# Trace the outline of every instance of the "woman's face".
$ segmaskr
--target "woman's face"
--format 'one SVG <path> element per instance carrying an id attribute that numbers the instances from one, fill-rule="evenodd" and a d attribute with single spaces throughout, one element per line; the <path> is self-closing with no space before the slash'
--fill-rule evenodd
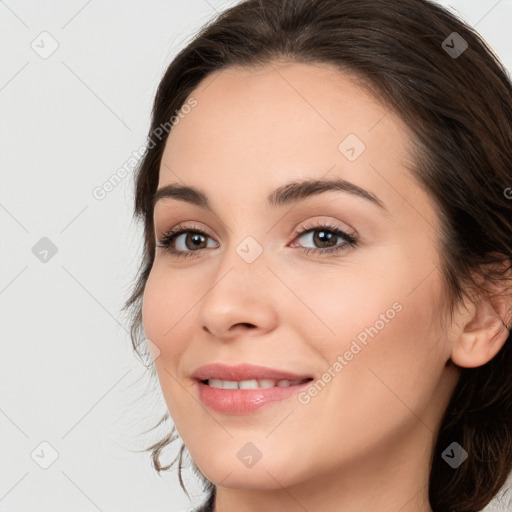
<path id="1" fill-rule="evenodd" d="M 347 77 L 330 66 L 277 62 L 258 69 L 231 68 L 209 76 L 193 94 L 195 107 L 186 109 L 168 137 L 159 173 L 159 189 L 171 185 L 196 188 L 208 198 L 209 208 L 189 194 L 163 194 L 154 209 L 155 235 L 160 242 L 172 227 L 190 230 L 175 237 L 167 251 L 158 246 L 144 294 L 143 315 L 144 331 L 155 347 L 157 374 L 173 421 L 199 469 L 211 481 L 222 486 L 250 489 L 296 489 L 297 495 L 311 484 L 336 476 L 339 489 L 360 479 L 373 480 L 372 472 L 388 471 L 386 485 L 395 478 L 405 485 L 418 485 L 428 477 L 428 460 L 435 433 L 458 376 L 448 365 L 451 342 L 435 328 L 442 291 L 437 237 L 438 221 L 431 199 L 411 178 L 407 149 L 408 133 L 400 119 Z M 259 374 L 242 367 L 240 373 L 195 372 L 205 365 L 217 364 L 231 367 L 244 364 L 268 368 Z M 223 377 L 225 381 L 257 380 L 246 385 L 265 389 L 215 389 L 238 386 L 217 380 L 204 384 L 201 380 Z M 277 371 L 292 373 L 290 380 L 313 379 L 305 384 L 269 389 L 285 376 Z M 317 180 L 352 184 L 295 189 L 289 185 Z M 356 239 L 355 245 L 331 228 L 343 230 Z"/>

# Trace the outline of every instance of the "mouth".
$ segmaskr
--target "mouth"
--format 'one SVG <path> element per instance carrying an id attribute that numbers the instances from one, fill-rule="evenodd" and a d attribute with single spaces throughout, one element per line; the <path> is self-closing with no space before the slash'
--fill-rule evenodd
<path id="1" fill-rule="evenodd" d="M 198 394 L 201 402 L 211 410 L 225 414 L 245 414 L 253 412 L 265 405 L 274 402 L 281 402 L 291 397 L 309 384 L 314 378 L 309 375 L 300 375 L 287 371 L 258 366 L 244 364 L 236 366 L 231 366 L 220 364 L 211 364 L 199 368 L 194 372 L 193 377 L 196 381 Z"/>
<path id="2" fill-rule="evenodd" d="M 212 363 L 197 368 L 192 375 L 193 378 L 203 381 L 220 380 L 230 382 L 243 382 L 255 380 L 259 382 L 267 381 L 266 384 L 270 381 L 276 382 L 285 381 L 295 382 L 310 378 L 312 378 L 312 375 L 304 374 L 297 374 L 287 370 L 249 364 L 228 365 L 221 363 Z"/>
<path id="3" fill-rule="evenodd" d="M 287 379 L 276 380 L 274 379 L 253 379 L 236 381 L 217 379 L 212 378 L 199 381 L 203 384 L 218 389 L 267 389 L 277 387 L 288 387 L 300 385 L 313 380 L 312 378 L 306 378 L 292 381 Z"/>

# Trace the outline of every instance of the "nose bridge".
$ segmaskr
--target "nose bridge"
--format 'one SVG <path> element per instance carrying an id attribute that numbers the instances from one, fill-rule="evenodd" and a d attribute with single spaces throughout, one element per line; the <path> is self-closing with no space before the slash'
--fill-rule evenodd
<path id="1" fill-rule="evenodd" d="M 245 293 L 249 292 L 250 296 L 256 296 L 255 287 L 262 284 L 268 277 L 269 272 L 266 266 L 267 259 L 262 240 L 261 244 L 254 235 L 248 235 L 237 239 L 233 238 L 229 243 L 229 247 L 221 257 L 221 261 L 218 266 L 213 285 L 215 287 L 220 285 L 222 281 L 227 281 L 222 285 L 225 287 L 233 287 L 239 293 Z"/>
<path id="2" fill-rule="evenodd" d="M 247 199 L 247 201 L 241 201 L 244 207 L 239 209 L 230 216 L 236 220 L 226 234 L 227 238 L 224 241 L 227 251 L 222 256 L 222 262 L 219 267 L 236 267 L 237 271 L 249 276 L 256 272 L 260 272 L 264 269 L 268 270 L 265 266 L 265 261 L 267 261 L 267 254 L 264 247 L 269 247 L 268 227 L 265 222 L 254 222 L 255 216 L 263 217 L 257 212 L 261 210 L 261 204 L 254 204 Z"/>
<path id="3" fill-rule="evenodd" d="M 275 278 L 267 267 L 267 260 L 263 246 L 253 235 L 247 235 L 237 242 L 233 231 L 232 237 L 227 250 L 223 255 L 211 281 L 209 288 L 200 304 L 199 315 L 199 321 L 202 327 L 207 327 L 208 331 L 220 337 L 227 336 L 230 328 L 237 324 L 251 324 L 265 330 L 269 328 L 276 316 L 275 304 L 273 304 L 268 281 Z"/>

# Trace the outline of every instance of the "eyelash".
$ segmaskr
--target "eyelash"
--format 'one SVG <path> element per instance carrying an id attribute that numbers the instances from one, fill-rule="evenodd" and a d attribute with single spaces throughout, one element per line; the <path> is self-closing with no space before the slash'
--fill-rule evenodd
<path id="1" fill-rule="evenodd" d="M 333 224 L 325 223 L 314 224 L 316 225 L 303 224 L 294 234 L 295 238 L 299 238 L 307 233 L 311 231 L 327 231 L 337 236 L 343 237 L 346 241 L 346 243 L 330 248 L 302 248 L 306 255 L 311 253 L 315 254 L 317 253 L 326 254 L 339 252 L 348 248 L 358 245 L 358 240 L 354 235 L 347 232 L 338 226 Z M 179 225 L 165 232 L 157 245 L 174 258 L 195 256 L 203 252 L 205 248 L 192 251 L 178 251 L 170 246 L 179 235 L 186 233 L 190 233 L 199 234 L 207 238 L 211 238 L 207 233 L 194 226 L 185 227 Z"/>

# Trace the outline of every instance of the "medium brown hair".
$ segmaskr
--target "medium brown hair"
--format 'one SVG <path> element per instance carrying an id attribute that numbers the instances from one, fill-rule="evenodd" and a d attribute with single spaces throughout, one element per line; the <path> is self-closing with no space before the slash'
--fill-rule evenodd
<path id="1" fill-rule="evenodd" d="M 447 300 L 443 307 L 453 319 L 454 309 L 472 288 L 482 294 L 491 293 L 486 284 L 507 282 L 512 252 L 512 201 L 504 192 L 512 186 L 512 85 L 507 71 L 493 51 L 474 29 L 450 12 L 429 0 L 246 0 L 218 15 L 173 59 L 159 84 L 152 112 L 151 134 L 175 115 L 200 82 L 213 72 L 232 66 L 250 67 L 270 64 L 277 59 L 306 63 L 325 63 L 358 77 L 384 105 L 400 116 L 409 128 L 414 146 L 414 180 L 428 192 L 438 211 L 440 222 L 441 271 Z M 510 332 L 504 346 L 490 362 L 477 368 L 461 368 L 460 378 L 443 418 L 436 440 L 429 480 L 429 499 L 434 512 L 476 512 L 484 508 L 503 486 L 512 468 L 512 350 Z M 135 216 L 144 221 L 144 249 L 135 286 L 123 309 L 130 312 L 132 345 L 137 352 L 143 344 L 142 298 L 155 253 L 152 199 L 158 185 L 159 169 L 166 138 L 162 137 L 146 153 L 135 174 Z M 455 440 L 469 453 L 468 459 L 454 471 L 441 457 L 442 452 Z M 156 471 L 168 470 L 178 458 L 167 466 L 160 465 L 161 450 L 179 436 L 174 427 L 165 438 L 149 447 Z M 457 57 L 449 54 L 442 42 L 454 36 L 455 31 L 468 43 L 467 49 Z M 210 507 L 215 497 L 215 486 L 204 477 Z M 182 444 L 179 454 L 180 471 L 185 448 Z M 168 412 L 159 424 L 169 419 Z"/>

